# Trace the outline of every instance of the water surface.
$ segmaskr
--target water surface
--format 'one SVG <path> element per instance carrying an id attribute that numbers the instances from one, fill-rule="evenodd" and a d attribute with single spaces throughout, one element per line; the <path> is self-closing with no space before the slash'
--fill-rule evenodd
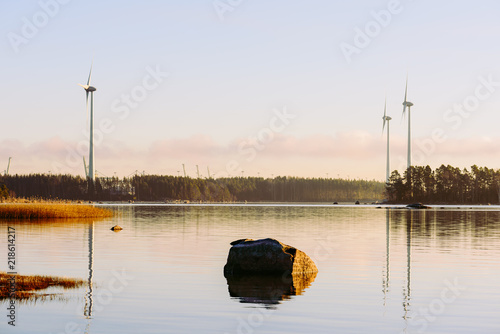
<path id="1" fill-rule="evenodd" d="M 120 213 L 116 218 L 99 221 L 0 222 L 0 245 L 6 249 L 8 225 L 16 228 L 18 272 L 22 274 L 41 274 L 77 277 L 92 281 L 86 288 L 63 292 L 64 300 L 17 304 L 16 328 L 8 327 L 4 300 L 0 333 L 473 333 L 500 333 L 500 212 L 498 207 L 450 207 L 427 210 L 405 210 L 358 206 L 290 205 L 121 205 L 111 207 Z M 262 238 L 271 237 L 298 248 L 311 256 L 319 269 L 317 276 L 302 285 L 294 281 L 294 289 L 275 281 L 250 281 L 229 285 L 222 273 L 231 241 L 242 238 Z M 116 223 L 125 229 L 117 233 L 109 230 Z M 6 271 L 6 255 L 0 270 Z"/>

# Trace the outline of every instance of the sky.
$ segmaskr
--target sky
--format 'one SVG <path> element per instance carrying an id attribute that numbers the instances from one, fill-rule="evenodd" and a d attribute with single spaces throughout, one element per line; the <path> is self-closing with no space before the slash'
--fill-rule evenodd
<path id="1" fill-rule="evenodd" d="M 95 88 L 95 166 L 98 176 L 126 176 L 136 173 L 171 175 L 182 175 L 184 163 L 187 175 L 205 177 L 209 173 L 216 176 L 263 176 L 333 177 L 384 180 L 386 167 L 386 134 L 381 131 L 385 99 L 390 122 L 390 168 L 402 172 L 406 167 L 408 119 L 402 116 L 406 78 L 408 74 L 408 100 L 415 103 L 411 110 L 412 164 L 437 167 L 442 164 L 465 168 L 475 165 L 500 168 L 500 42 L 499 2 L 490 0 L 474 3 L 470 1 L 378 0 L 339 1 L 335 0 L 241 0 L 129 1 L 27 0 L 0 2 L 1 93 L 0 172 L 7 168 L 8 157 L 12 157 L 10 174 L 42 173 L 84 175 L 83 156 L 88 160 L 89 129 L 83 88 L 77 85 L 86 83 L 93 61 L 92 84 Z"/>

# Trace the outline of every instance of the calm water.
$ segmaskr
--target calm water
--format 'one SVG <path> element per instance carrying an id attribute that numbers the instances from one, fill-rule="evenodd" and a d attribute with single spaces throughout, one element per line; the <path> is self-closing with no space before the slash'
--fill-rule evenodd
<path id="1" fill-rule="evenodd" d="M 29 223 L 0 222 L 0 246 L 4 249 L 0 269 L 6 271 L 7 226 L 15 227 L 17 235 L 17 271 L 22 274 L 46 274 L 76 277 L 92 281 L 91 287 L 65 291 L 59 300 L 17 304 L 16 328 L 8 326 L 6 303 L 2 303 L 0 333 L 325 333 L 500 333 L 500 208 L 453 208 L 420 211 L 379 209 L 372 207 L 351 207 L 307 205 L 244 205 L 238 206 L 164 205 L 142 206 L 112 206 L 121 214 L 112 220 Z M 293 282 L 296 292 L 284 283 L 265 281 L 228 283 L 222 274 L 231 241 L 242 238 L 272 237 L 310 254 L 320 271 L 312 282 Z M 125 229 L 117 234 L 109 230 L 116 223 Z"/>

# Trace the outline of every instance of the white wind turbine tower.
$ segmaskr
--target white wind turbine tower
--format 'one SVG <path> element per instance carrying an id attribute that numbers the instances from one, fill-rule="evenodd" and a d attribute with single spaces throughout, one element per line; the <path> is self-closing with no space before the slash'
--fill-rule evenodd
<path id="1" fill-rule="evenodd" d="M 405 96 L 403 104 L 404 108 L 403 109 L 403 116 L 405 116 L 406 109 L 408 106 L 408 139 L 407 158 L 407 169 L 410 169 L 411 165 L 411 108 L 414 104 L 411 102 L 407 101 L 407 95 L 408 79 L 408 75 L 406 81 Z"/>
<path id="2" fill-rule="evenodd" d="M 390 173 L 390 156 L 389 147 L 390 149 L 389 140 L 389 131 L 390 133 L 389 126 L 389 121 L 393 119 L 391 117 L 386 115 L 386 103 L 385 101 L 384 110 L 383 123 L 383 127 L 382 132 L 384 131 L 386 123 L 387 121 L 387 152 L 386 171 L 386 183 L 389 183 Z"/>
<path id="3" fill-rule="evenodd" d="M 86 93 L 86 98 L 87 120 L 88 118 L 88 108 L 89 92 L 90 94 L 90 136 L 89 155 L 88 178 L 95 182 L 94 154 L 94 107 L 93 109 L 94 101 L 93 94 L 96 88 L 92 86 L 90 86 L 92 67 L 93 64 L 91 64 L 88 80 L 86 85 L 78 84 L 85 89 Z"/>

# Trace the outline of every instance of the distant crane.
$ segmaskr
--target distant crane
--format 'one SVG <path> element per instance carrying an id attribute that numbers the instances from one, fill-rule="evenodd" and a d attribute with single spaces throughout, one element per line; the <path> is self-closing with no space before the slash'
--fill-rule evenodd
<path id="1" fill-rule="evenodd" d="M 138 174 L 138 170 L 135 171 L 127 176 L 125 177 L 128 178 L 133 175 L 135 174 L 136 177 Z"/>

